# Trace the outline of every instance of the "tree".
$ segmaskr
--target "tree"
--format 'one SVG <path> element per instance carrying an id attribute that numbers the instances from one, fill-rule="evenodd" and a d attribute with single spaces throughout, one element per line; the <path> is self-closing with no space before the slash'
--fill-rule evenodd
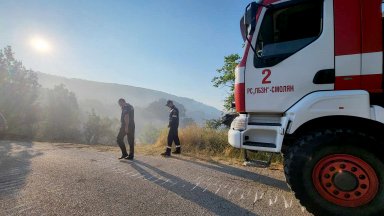
<path id="1" fill-rule="evenodd" d="M 225 98 L 224 103 L 224 107 L 226 110 L 230 110 L 232 105 L 232 103 L 234 100 L 234 91 L 235 73 L 234 71 L 236 67 L 239 63 L 239 61 L 241 57 L 237 54 L 230 54 L 232 55 L 225 56 L 224 59 L 224 65 L 220 68 L 216 70 L 219 74 L 220 75 L 213 77 L 212 82 L 214 87 L 225 87 L 229 88 L 228 96 Z"/>
<path id="2" fill-rule="evenodd" d="M 100 116 L 96 115 L 94 110 L 92 110 L 92 112 L 88 114 L 88 119 L 86 123 L 84 125 L 84 134 L 86 143 L 89 144 L 98 143 L 100 135 L 100 134 L 102 131 L 101 124 L 101 120 Z"/>
<path id="3" fill-rule="evenodd" d="M 80 128 L 80 123 L 79 116 L 80 112 L 78 104 L 77 99 L 74 93 L 65 88 L 63 84 L 56 86 L 52 89 L 48 89 L 46 102 L 46 106 L 44 109 L 43 119 L 41 129 L 43 138 L 48 139 L 54 141 L 64 141 L 68 142 L 77 141 L 81 141 Z"/>
<path id="4" fill-rule="evenodd" d="M 116 141 L 115 138 L 115 132 L 114 127 L 116 123 L 116 122 L 106 117 L 102 118 L 96 114 L 94 110 L 92 110 L 92 112 L 88 114 L 88 118 L 86 123 L 84 125 L 83 129 L 86 143 L 89 144 L 111 144 L 111 143 Z"/>
<path id="5" fill-rule="evenodd" d="M 222 125 L 222 119 L 209 119 L 211 120 L 206 120 L 205 123 L 205 128 L 212 129 L 219 129 Z"/>
<path id="6" fill-rule="evenodd" d="M 0 112 L 2 112 L 7 120 L 9 128 L 8 133 L 19 136 L 26 137 L 33 137 L 34 133 L 34 126 L 37 121 L 38 105 L 36 102 L 40 87 L 37 75 L 34 71 L 28 70 L 23 66 L 22 62 L 15 59 L 11 46 L 7 46 L 2 50 L 0 50 Z"/>
<path id="7" fill-rule="evenodd" d="M 140 141 L 145 144 L 154 144 L 160 135 L 162 130 L 162 128 L 156 127 L 155 126 L 151 124 L 146 124 L 148 125 L 145 125 L 140 136 Z"/>
<path id="8" fill-rule="evenodd" d="M 181 118 L 180 125 L 182 127 L 186 127 L 191 125 L 196 124 L 196 123 L 193 118 L 187 117 L 182 119 Z"/>
<path id="9" fill-rule="evenodd" d="M 149 119 L 155 120 L 159 120 L 165 122 L 169 121 L 168 120 L 168 116 L 167 113 L 169 113 L 169 108 L 165 106 L 167 100 L 163 98 L 149 104 L 144 110 L 144 113 L 146 113 L 146 117 Z M 184 118 L 186 115 L 186 111 L 185 107 L 181 104 L 174 101 L 174 105 L 178 108 L 179 112 L 179 115 L 180 119 Z"/>

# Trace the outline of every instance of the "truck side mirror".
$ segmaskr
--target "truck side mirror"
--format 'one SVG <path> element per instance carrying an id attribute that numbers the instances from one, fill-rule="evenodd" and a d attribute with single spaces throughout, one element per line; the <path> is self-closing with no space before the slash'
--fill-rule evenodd
<path id="1" fill-rule="evenodd" d="M 256 15 L 258 8 L 258 4 L 255 2 L 251 2 L 253 3 L 248 4 L 245 10 L 245 13 L 240 22 L 240 27 L 242 34 L 243 40 L 245 41 L 247 36 L 251 34 L 255 31 L 256 25 Z"/>

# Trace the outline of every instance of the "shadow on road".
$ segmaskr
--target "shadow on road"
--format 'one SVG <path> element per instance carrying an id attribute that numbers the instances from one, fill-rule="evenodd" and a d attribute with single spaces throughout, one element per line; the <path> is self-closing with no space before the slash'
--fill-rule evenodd
<path id="1" fill-rule="evenodd" d="M 42 153 L 37 152 L 32 149 L 34 143 L 30 142 L 22 142 L 4 141 L 0 141 L 0 200 L 5 197 L 10 198 L 10 196 L 15 195 L 25 186 L 25 181 L 31 169 L 31 158 L 41 155 Z"/>
<path id="2" fill-rule="evenodd" d="M 166 189 L 175 193 L 185 199 L 195 203 L 202 207 L 207 209 L 211 212 L 218 215 L 257 215 L 253 213 L 207 190 L 203 192 L 203 188 L 194 186 L 196 185 L 161 170 L 146 163 L 137 160 L 132 163 L 128 163 L 143 176 L 154 176 L 147 171 L 142 167 L 145 167 L 158 174 L 164 179 L 168 179 L 173 182 L 165 184 L 164 181 L 153 182 L 156 184 Z M 195 187 L 194 191 L 190 190 Z M 173 184 L 177 183 L 177 186 Z"/>
<path id="3" fill-rule="evenodd" d="M 200 166 L 218 171 L 224 173 L 244 178 L 254 181 L 286 191 L 291 191 L 286 182 L 270 177 L 252 172 L 245 170 L 240 169 L 219 163 L 212 163 L 212 164 L 195 161 L 184 159 L 180 157 L 172 157 L 175 159 L 194 164 Z"/>

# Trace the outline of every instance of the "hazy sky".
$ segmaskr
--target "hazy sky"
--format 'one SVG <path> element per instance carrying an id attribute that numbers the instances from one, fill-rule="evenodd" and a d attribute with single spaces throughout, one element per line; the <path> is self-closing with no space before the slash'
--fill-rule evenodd
<path id="1" fill-rule="evenodd" d="M 189 97 L 221 109 L 223 99 L 226 94 L 225 90 L 212 87 L 211 80 L 216 73 L 216 69 L 223 65 L 223 56 L 233 53 L 242 54 L 242 42 L 239 26 L 239 21 L 245 7 L 251 0 L 105 0 L 0 0 L 0 7 L 0 49 L 11 44 L 16 54 L 16 58 L 23 61 L 25 66 L 34 70 L 56 75 L 105 82 L 124 84 L 159 90 L 179 96 Z"/>

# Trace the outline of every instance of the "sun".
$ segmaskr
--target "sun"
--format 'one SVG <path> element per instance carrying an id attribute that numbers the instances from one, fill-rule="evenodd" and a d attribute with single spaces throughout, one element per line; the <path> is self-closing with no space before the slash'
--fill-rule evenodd
<path id="1" fill-rule="evenodd" d="M 45 39 L 41 37 L 34 37 L 30 39 L 30 44 L 34 50 L 40 53 L 47 53 L 51 52 L 52 48 L 51 45 L 48 40 Z"/>

